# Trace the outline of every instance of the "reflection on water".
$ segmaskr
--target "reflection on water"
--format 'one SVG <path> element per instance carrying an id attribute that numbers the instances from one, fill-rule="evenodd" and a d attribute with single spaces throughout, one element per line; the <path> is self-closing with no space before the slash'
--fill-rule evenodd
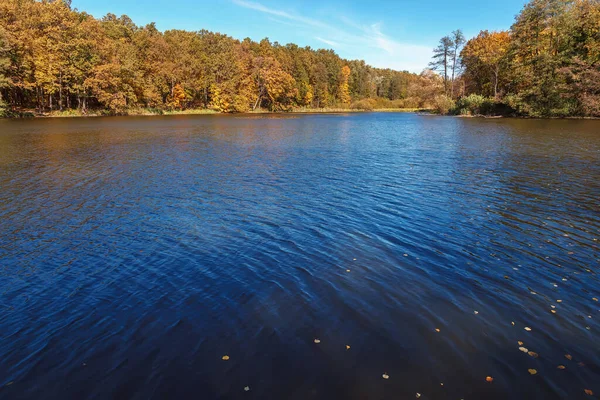
<path id="1" fill-rule="evenodd" d="M 600 122 L 594 121 L 483 120 L 397 114 L 212 116 L 0 121 L 0 399 L 202 398 L 207 399 L 388 399 L 421 397 L 432 399 L 542 399 L 585 398 L 585 388 L 600 394 L 599 299 L 600 177 Z M 518 348 L 540 354 L 537 359 Z"/>

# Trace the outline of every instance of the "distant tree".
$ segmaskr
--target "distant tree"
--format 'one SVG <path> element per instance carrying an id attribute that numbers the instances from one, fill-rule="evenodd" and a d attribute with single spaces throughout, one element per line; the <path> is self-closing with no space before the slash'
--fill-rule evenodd
<path id="1" fill-rule="evenodd" d="M 465 43 L 465 37 L 460 29 L 452 32 L 451 41 L 452 39 L 452 49 L 451 47 L 452 62 L 451 93 L 451 97 L 454 97 L 454 89 L 455 79 L 461 68 L 460 50 Z"/>
<path id="2" fill-rule="evenodd" d="M 0 107 L 2 107 L 4 103 L 3 100 L 2 91 L 10 87 L 10 81 L 7 75 L 9 70 L 10 62 L 9 53 L 10 49 L 8 41 L 8 35 L 4 28 L 0 27 Z"/>
<path id="3" fill-rule="evenodd" d="M 451 37 L 445 36 L 440 39 L 439 45 L 433 51 L 433 61 L 428 65 L 435 71 L 441 72 L 444 84 L 444 93 L 448 94 L 448 86 L 449 74 L 448 74 L 453 56 L 452 52 L 454 47 L 454 43 Z"/>
<path id="4" fill-rule="evenodd" d="M 471 80 L 479 92 L 487 92 L 490 86 L 494 97 L 498 98 L 498 86 L 501 78 L 501 74 L 506 67 L 508 61 L 507 57 L 510 40 L 509 32 L 505 31 L 495 32 L 490 32 L 486 30 L 480 32 L 478 36 L 469 40 L 461 52 L 462 61 L 465 68 L 465 74 L 467 78 Z"/>
<path id="5" fill-rule="evenodd" d="M 341 78 L 339 88 L 339 99 L 342 104 L 349 104 L 351 100 L 349 91 L 349 87 L 348 83 L 351 72 L 350 68 L 348 66 L 344 66 L 341 71 Z"/>

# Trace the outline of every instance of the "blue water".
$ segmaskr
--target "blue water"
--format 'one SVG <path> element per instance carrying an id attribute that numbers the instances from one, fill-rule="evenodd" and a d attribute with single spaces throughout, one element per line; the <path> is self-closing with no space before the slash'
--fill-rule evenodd
<path id="1" fill-rule="evenodd" d="M 585 388 L 600 396 L 600 303 L 594 300 L 600 298 L 600 121 L 486 120 L 384 113 L 344 115 L 201 116 L 0 121 L 0 399 L 412 399 L 419 393 L 422 399 L 585 399 Z M 540 355 L 536 358 L 519 350 L 519 346 Z"/>

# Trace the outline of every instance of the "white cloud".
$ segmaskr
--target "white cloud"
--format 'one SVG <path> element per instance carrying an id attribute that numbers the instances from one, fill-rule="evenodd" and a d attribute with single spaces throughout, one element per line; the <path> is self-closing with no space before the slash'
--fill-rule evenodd
<path id="1" fill-rule="evenodd" d="M 320 37 L 316 37 L 314 38 L 333 47 L 339 47 L 339 43 L 336 42 L 331 40 L 324 39 Z"/>
<path id="2" fill-rule="evenodd" d="M 432 54 L 432 47 L 403 42 L 394 39 L 383 33 L 383 26 L 380 22 L 364 25 L 351 20 L 343 16 L 339 16 L 339 20 L 344 24 L 340 27 L 336 26 L 330 22 L 326 23 L 291 12 L 270 8 L 260 3 L 244 0 L 232 0 L 236 5 L 274 16 L 280 19 L 270 18 L 277 22 L 288 25 L 293 21 L 297 27 L 312 28 L 319 27 L 319 32 L 328 38 L 314 37 L 318 41 L 339 49 L 343 57 L 364 59 L 368 63 L 376 67 L 419 72 L 427 66 Z"/>

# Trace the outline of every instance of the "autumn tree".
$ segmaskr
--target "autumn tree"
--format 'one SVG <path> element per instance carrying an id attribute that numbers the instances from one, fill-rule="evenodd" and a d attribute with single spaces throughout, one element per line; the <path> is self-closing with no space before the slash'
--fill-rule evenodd
<path id="1" fill-rule="evenodd" d="M 507 31 L 493 32 L 486 31 L 480 31 L 478 36 L 469 40 L 462 51 L 461 54 L 465 68 L 465 76 L 473 86 L 474 91 L 483 94 L 493 94 L 494 97 L 498 98 L 498 86 L 501 79 L 501 74 L 507 67 L 507 54 L 510 41 L 510 36 Z"/>
<path id="2" fill-rule="evenodd" d="M 349 85 L 348 83 L 351 72 L 350 68 L 348 66 L 344 66 L 341 71 L 341 78 L 339 86 L 339 99 L 342 104 L 349 104 L 351 100 L 349 90 Z"/>
<path id="3" fill-rule="evenodd" d="M 2 91 L 10 87 L 10 81 L 7 75 L 9 70 L 10 62 L 9 53 L 10 49 L 8 41 L 8 35 L 6 31 L 0 26 L 0 107 L 3 107 L 4 103 L 3 100 Z"/>

